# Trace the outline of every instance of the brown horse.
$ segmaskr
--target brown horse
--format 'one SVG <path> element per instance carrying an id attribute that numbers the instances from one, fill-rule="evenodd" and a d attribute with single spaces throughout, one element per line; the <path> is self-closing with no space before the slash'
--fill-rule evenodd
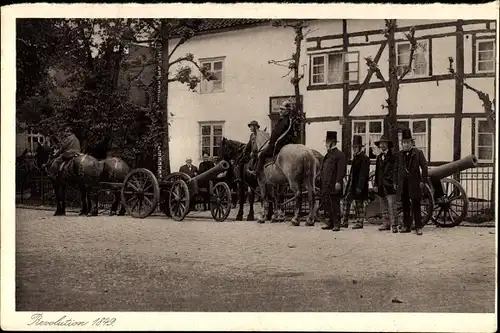
<path id="1" fill-rule="evenodd" d="M 313 150 L 301 144 L 288 144 L 281 149 L 274 159 L 267 162 L 258 180 L 263 200 L 262 205 L 262 210 L 258 222 L 265 223 L 269 202 L 267 190 L 271 184 L 271 190 L 276 186 L 282 186 L 288 184 L 294 193 L 295 205 L 294 215 L 291 221 L 292 225 L 296 226 L 300 226 L 299 217 L 300 210 L 302 203 L 302 188 L 307 189 L 309 208 L 309 214 L 306 223 L 307 226 L 314 226 L 316 214 L 315 199 L 315 186 L 316 176 L 319 169 L 319 162 Z M 266 134 L 260 133 L 256 136 L 256 144 L 259 151 L 263 150 L 267 144 L 269 139 L 269 133 L 263 132 Z M 279 191 L 272 191 L 276 202 L 278 202 L 278 195 Z M 280 204 L 275 205 L 281 210 Z"/>
<path id="2" fill-rule="evenodd" d="M 76 186 L 80 192 L 82 203 L 82 208 L 79 215 L 98 216 L 98 199 L 99 193 L 103 190 L 101 182 L 105 182 L 122 183 L 131 168 L 124 161 L 116 157 L 107 158 L 100 161 L 90 155 L 89 154 L 75 154 L 72 160 L 66 163 L 61 171 L 54 162 L 54 158 L 47 163 L 47 172 L 52 181 L 56 198 L 56 209 L 55 216 L 61 215 L 65 215 L 66 197 L 66 189 L 68 185 Z M 119 188 L 113 189 L 115 197 L 114 201 L 112 205 L 110 215 L 115 215 L 120 201 Z M 122 206 L 118 215 L 124 215 L 125 211 L 124 207 Z"/>

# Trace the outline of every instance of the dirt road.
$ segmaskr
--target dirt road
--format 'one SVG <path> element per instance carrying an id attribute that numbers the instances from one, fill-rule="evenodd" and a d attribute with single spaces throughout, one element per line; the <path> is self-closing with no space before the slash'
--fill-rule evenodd
<path id="1" fill-rule="evenodd" d="M 218 222 L 189 219 L 179 223 L 163 217 L 152 217 L 142 220 L 125 217 L 79 217 L 74 214 L 63 217 L 53 217 L 50 211 L 16 209 L 16 311 L 327 311 L 372 312 L 389 311 L 448 312 L 494 312 L 495 298 L 495 229 L 458 227 L 451 229 L 425 227 L 424 235 L 381 233 L 371 224 L 361 230 L 323 231 L 319 223 L 314 227 L 293 227 L 284 223 L 260 225 L 254 222 Z"/>

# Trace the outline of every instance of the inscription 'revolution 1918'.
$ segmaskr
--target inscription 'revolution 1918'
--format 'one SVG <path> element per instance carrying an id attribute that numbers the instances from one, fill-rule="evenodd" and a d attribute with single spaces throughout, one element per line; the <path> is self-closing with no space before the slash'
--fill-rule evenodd
<path id="1" fill-rule="evenodd" d="M 88 326 L 96 326 L 94 327 L 103 326 L 113 326 L 117 318 L 107 317 L 100 317 L 95 319 L 91 321 L 79 321 L 75 320 L 68 316 L 64 315 L 56 320 L 45 320 L 42 313 L 36 313 L 31 316 L 31 322 L 28 323 L 28 327 L 33 325 L 38 326 L 77 326 L 81 327 Z"/>

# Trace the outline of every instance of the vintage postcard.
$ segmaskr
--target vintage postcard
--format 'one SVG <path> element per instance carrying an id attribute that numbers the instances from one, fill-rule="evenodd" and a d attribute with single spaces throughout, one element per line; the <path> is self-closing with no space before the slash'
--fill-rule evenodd
<path id="1" fill-rule="evenodd" d="M 496 332 L 497 254 L 498 14 L 498 3 L 478 5 L 270 4 L 165 4 L 161 5 L 31 4 L 2 7 L 1 286 L 1 328 L 7 330 L 214 330 L 464 332 Z"/>

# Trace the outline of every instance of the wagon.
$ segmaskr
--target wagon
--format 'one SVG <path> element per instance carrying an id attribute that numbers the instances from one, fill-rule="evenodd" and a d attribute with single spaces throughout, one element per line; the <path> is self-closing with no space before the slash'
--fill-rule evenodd
<path id="1" fill-rule="evenodd" d="M 220 163 L 203 173 L 192 178 L 185 173 L 179 172 L 175 172 L 166 176 L 164 180 L 160 182 L 150 170 L 143 168 L 134 169 L 126 176 L 121 189 L 121 201 L 128 214 L 136 218 L 145 218 L 152 214 L 160 203 L 164 213 L 168 216 L 177 221 L 182 221 L 191 210 L 196 203 L 196 197 L 201 193 L 197 183 L 202 180 L 210 180 L 210 210 L 213 218 L 217 221 L 223 221 L 227 219 L 231 209 L 231 191 L 228 185 L 222 181 L 217 181 L 214 186 L 212 181 L 217 179 L 217 175 L 221 174 L 229 169 L 229 163 L 225 161 L 221 161 Z"/>

